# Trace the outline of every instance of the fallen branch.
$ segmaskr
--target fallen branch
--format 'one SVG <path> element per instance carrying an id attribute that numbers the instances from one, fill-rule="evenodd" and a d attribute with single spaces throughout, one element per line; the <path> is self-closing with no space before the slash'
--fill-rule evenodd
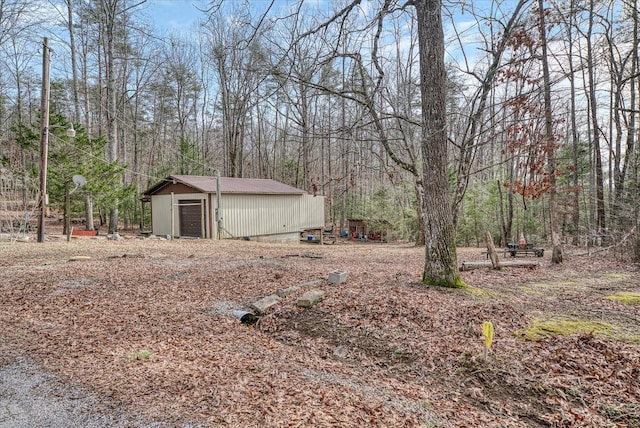
<path id="1" fill-rule="evenodd" d="M 485 240 L 487 247 L 487 254 L 491 262 L 492 269 L 500 269 L 500 264 L 499 260 L 490 232 L 486 230 L 485 235 Z"/>
<path id="2" fill-rule="evenodd" d="M 635 232 L 636 227 L 635 226 L 624 236 L 623 236 L 621 240 L 609 246 L 605 247 L 596 250 L 592 250 L 589 246 L 586 253 L 574 254 L 574 256 L 590 256 L 599 253 L 608 251 L 612 249 L 623 245 Z"/>
<path id="3" fill-rule="evenodd" d="M 524 267 L 531 268 L 540 266 L 540 262 L 534 261 L 524 261 L 503 261 L 499 263 L 499 268 L 508 267 Z M 488 268 L 493 268 L 492 261 L 481 261 L 479 262 L 463 262 L 461 268 L 462 271 L 467 271 L 475 269 Z"/>

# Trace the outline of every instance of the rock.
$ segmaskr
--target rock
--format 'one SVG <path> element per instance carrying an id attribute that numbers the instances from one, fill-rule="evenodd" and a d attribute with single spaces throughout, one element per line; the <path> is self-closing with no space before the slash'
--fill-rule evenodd
<path id="1" fill-rule="evenodd" d="M 307 308 L 309 308 L 315 305 L 324 299 L 325 295 L 325 292 L 321 290 L 310 290 L 302 295 L 297 302 L 297 306 Z"/>
<path id="2" fill-rule="evenodd" d="M 70 258 L 69 261 L 80 261 L 91 260 L 91 256 L 74 256 Z"/>
<path id="3" fill-rule="evenodd" d="M 346 359 L 349 353 L 349 348 L 343 345 L 339 345 L 341 346 L 336 347 L 333 352 L 334 356 L 335 356 L 342 359 Z"/>
<path id="4" fill-rule="evenodd" d="M 318 259 L 322 259 L 326 258 L 326 254 L 309 253 L 305 253 L 304 256 L 306 258 Z"/>
<path id="5" fill-rule="evenodd" d="M 303 283 L 299 284 L 300 287 L 309 287 L 320 284 L 323 282 L 323 279 L 316 279 Z"/>
<path id="6" fill-rule="evenodd" d="M 297 291 L 302 287 L 299 286 L 292 286 L 284 289 L 280 289 L 276 290 L 276 295 L 280 297 L 285 297 Z"/>
<path id="7" fill-rule="evenodd" d="M 255 310 L 258 314 L 262 314 L 269 310 L 272 307 L 279 303 L 280 303 L 281 298 L 274 294 L 265 297 L 254 302 L 250 304 L 250 307 Z"/>

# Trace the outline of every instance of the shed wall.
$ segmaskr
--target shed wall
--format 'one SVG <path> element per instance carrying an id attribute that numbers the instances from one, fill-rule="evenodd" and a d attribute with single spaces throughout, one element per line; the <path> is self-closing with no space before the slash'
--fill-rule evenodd
<path id="1" fill-rule="evenodd" d="M 222 238 L 254 237 L 270 235 L 297 234 L 304 229 L 319 228 L 324 227 L 324 197 L 298 194 L 272 195 L 238 194 L 223 194 L 221 196 L 222 230 Z M 173 236 L 179 237 L 179 211 L 177 205 L 180 200 L 197 199 L 201 200 L 205 209 L 205 238 L 218 237 L 215 219 L 216 199 L 215 194 L 193 193 L 174 194 L 174 205 L 173 209 L 174 221 L 174 229 Z M 171 195 L 162 195 L 156 194 L 151 196 L 153 234 L 160 236 L 171 235 Z"/>
<path id="2" fill-rule="evenodd" d="M 268 235 L 299 231 L 299 207 L 300 195 L 257 195 L 223 194 L 221 198 L 223 237 L 238 237 Z"/>
<path id="3" fill-rule="evenodd" d="M 300 202 L 300 212 L 299 219 L 301 223 L 300 225 L 300 229 L 324 228 L 325 224 L 325 197 L 323 196 L 303 195 L 303 196 Z"/>

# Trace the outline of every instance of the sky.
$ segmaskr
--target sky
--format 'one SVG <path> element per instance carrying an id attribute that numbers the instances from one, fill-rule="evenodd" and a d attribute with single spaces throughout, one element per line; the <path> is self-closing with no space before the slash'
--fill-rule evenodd
<path id="1" fill-rule="evenodd" d="M 154 26 L 159 29 L 169 32 L 188 32 L 197 21 L 205 16 L 200 10 L 206 10 L 207 6 L 210 2 L 207 0 L 148 0 L 144 7 L 148 12 L 153 21 Z M 251 0 L 250 3 L 257 11 L 264 12 L 269 6 L 272 0 Z M 291 3 L 291 1 L 285 0 L 276 0 L 272 11 L 276 10 L 286 3 Z M 226 0 L 227 5 L 236 1 L 240 4 L 240 0 Z M 320 0 L 312 0 L 304 2 L 310 4 L 318 2 Z"/>
<path id="2" fill-rule="evenodd" d="M 147 13 L 156 29 L 163 34 L 183 34 L 191 32 L 199 20 L 206 16 L 201 10 L 206 10 L 211 0 L 148 0 L 142 7 Z M 476 23 L 469 14 L 461 13 L 457 12 L 454 18 L 458 26 L 458 31 L 463 31 L 460 36 L 465 38 L 467 43 L 471 44 L 478 42 L 474 28 Z M 250 4 L 260 13 L 264 12 L 271 4 L 273 0 L 250 0 Z M 295 2 L 294 0 L 276 0 L 271 11 L 271 15 L 277 14 L 284 7 Z M 323 4 L 328 5 L 332 4 L 334 0 L 305 0 L 305 4 L 312 7 L 319 7 Z M 491 0 L 480 0 L 473 2 L 473 7 L 480 10 L 490 9 Z M 450 29 L 451 22 L 445 17 L 445 35 L 453 36 L 458 34 Z M 246 0 L 224 0 L 227 6 L 236 2 L 240 3 Z M 459 49 L 459 46 L 448 46 L 448 49 Z M 512 4 L 508 0 L 505 5 Z M 464 32 L 464 28 L 470 31 Z M 369 3 L 365 2 L 365 6 Z"/>
<path id="3" fill-rule="evenodd" d="M 204 14 L 197 8 L 206 9 L 206 1 L 200 0 L 149 0 L 145 7 L 153 21 L 153 25 L 157 28 L 169 32 L 187 32 Z"/>

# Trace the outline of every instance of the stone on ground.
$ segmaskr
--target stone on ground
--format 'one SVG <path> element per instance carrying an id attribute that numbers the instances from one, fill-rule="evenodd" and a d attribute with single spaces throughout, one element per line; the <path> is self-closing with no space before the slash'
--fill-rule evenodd
<path id="1" fill-rule="evenodd" d="M 274 294 L 267 296 L 256 301 L 250 304 L 251 308 L 255 310 L 258 314 L 262 314 L 269 310 L 270 308 L 274 306 L 280 302 L 280 297 Z"/>
<path id="2" fill-rule="evenodd" d="M 297 306 L 301 307 L 308 308 L 312 307 L 324 299 L 325 292 L 321 290 L 310 290 L 302 295 L 297 302 Z"/>

